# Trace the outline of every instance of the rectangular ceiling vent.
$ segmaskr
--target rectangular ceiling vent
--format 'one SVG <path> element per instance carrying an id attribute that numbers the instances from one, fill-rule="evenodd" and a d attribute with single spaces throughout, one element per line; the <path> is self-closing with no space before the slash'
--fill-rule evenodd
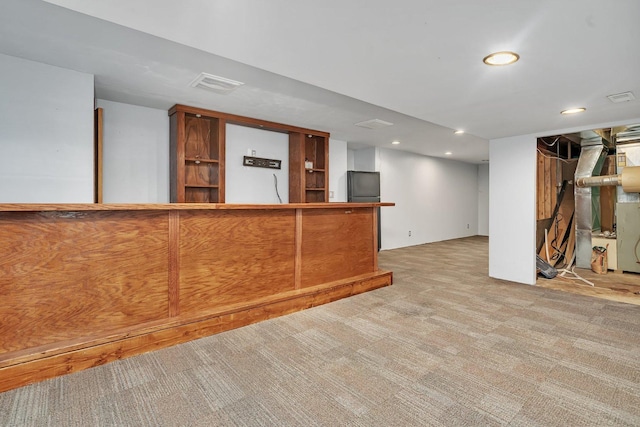
<path id="1" fill-rule="evenodd" d="M 629 91 L 630 92 L 626 92 L 617 94 L 608 95 L 607 97 L 610 101 L 614 103 L 618 103 L 630 101 L 635 100 L 635 97 L 633 93 Z"/>
<path id="2" fill-rule="evenodd" d="M 206 73 L 203 72 L 196 77 L 190 84 L 190 86 L 209 90 L 222 94 L 228 94 L 245 83 Z"/>
<path id="3" fill-rule="evenodd" d="M 394 125 L 393 124 L 393 123 L 378 119 L 370 119 L 372 120 L 363 121 L 355 124 L 355 126 L 357 126 L 374 130 Z"/>

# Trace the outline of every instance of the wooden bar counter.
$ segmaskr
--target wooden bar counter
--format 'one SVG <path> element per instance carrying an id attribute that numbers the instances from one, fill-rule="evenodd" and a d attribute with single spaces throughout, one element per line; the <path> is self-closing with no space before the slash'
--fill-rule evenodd
<path id="1" fill-rule="evenodd" d="M 391 284 L 393 273 L 377 269 L 377 207 L 394 205 L 389 203 L 318 203 L 277 205 L 188 204 L 111 205 L 107 204 L 0 204 L 0 392 L 35 382 L 297 311 Z"/>

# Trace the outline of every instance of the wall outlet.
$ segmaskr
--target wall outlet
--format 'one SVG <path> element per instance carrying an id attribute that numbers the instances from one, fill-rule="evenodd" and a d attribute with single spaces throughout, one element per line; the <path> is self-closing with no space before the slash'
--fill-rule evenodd
<path id="1" fill-rule="evenodd" d="M 334 198 L 334 191 L 329 191 L 329 198 L 332 199 Z"/>
<path id="2" fill-rule="evenodd" d="M 410 231 L 408 231 L 408 236 L 411 237 L 412 232 Z"/>
<path id="3" fill-rule="evenodd" d="M 469 229 L 470 227 L 470 223 L 469 225 L 468 223 L 466 228 Z"/>

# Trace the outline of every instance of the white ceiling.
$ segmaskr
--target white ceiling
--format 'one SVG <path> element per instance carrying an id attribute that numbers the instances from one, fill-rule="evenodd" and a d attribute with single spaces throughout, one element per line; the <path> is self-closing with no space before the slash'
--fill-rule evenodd
<path id="1" fill-rule="evenodd" d="M 176 102 L 331 132 L 332 136 L 349 142 L 352 147 L 370 144 L 392 148 L 390 141 L 400 139 L 399 149 L 440 157 L 450 150 L 454 159 L 476 163 L 488 158 L 488 139 L 525 134 L 547 134 L 550 130 L 593 126 L 597 124 L 640 120 L 640 1 L 636 0 L 358 0 L 109 0 L 4 0 L 0 23 L 0 53 L 11 55 L 94 74 L 97 98 L 167 109 Z M 188 86 L 201 70 L 246 83 L 230 95 L 221 95 Z M 520 61 L 508 67 L 488 67 L 481 62 L 484 55 L 503 49 L 520 53 Z M 355 127 L 353 123 L 375 118 L 395 123 L 390 127 L 374 131 Z M 613 105 L 605 96 L 633 90 L 637 100 Z M 586 106 L 587 112 L 574 116 L 560 116 L 561 109 Z M 467 131 L 463 136 L 453 135 L 453 128 Z"/>

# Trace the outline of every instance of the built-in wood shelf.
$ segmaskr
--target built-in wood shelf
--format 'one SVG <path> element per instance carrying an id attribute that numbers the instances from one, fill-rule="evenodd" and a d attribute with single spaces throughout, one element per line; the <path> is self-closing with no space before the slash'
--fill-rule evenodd
<path id="1" fill-rule="evenodd" d="M 196 158 L 185 158 L 186 163 L 187 162 L 202 163 L 219 163 L 219 160 L 214 159 Z"/>
<path id="2" fill-rule="evenodd" d="M 329 135 L 318 133 L 289 133 L 289 160 L 290 176 L 289 185 L 290 189 L 289 194 L 290 202 L 320 203 L 328 201 L 328 183 Z"/>
<path id="3" fill-rule="evenodd" d="M 296 203 L 328 202 L 328 149 L 329 133 L 246 117 L 181 105 L 176 105 L 169 110 L 170 122 L 170 201 L 174 203 L 225 203 L 225 170 L 226 124 L 231 124 L 284 133 L 289 135 L 289 202 Z M 305 187 L 326 188 L 322 194 L 315 190 L 312 194 L 306 194 Z M 194 190 L 194 188 L 215 188 L 218 190 L 208 192 Z M 305 169 L 307 161 L 314 165 L 309 169 Z M 197 186 L 189 184 L 196 182 Z"/>

